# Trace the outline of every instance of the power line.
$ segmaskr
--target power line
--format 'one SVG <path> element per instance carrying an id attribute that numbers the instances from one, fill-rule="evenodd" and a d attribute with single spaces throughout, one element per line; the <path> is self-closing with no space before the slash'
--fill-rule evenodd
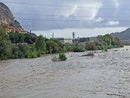
<path id="1" fill-rule="evenodd" d="M 69 5 L 60 5 L 46 4 L 36 4 L 30 3 L 26 3 L 20 2 L 22 3 L 14 2 L 4 2 L 6 3 L 13 4 L 26 5 L 30 6 L 33 5 L 44 6 L 53 7 L 51 6 L 56 7 L 73 7 L 75 6 Z M 79 8 L 84 8 L 95 9 L 99 9 L 99 7 L 94 7 L 80 6 L 76 7 Z M 116 8 L 109 8 L 105 7 L 107 8 L 101 8 L 104 9 L 110 9 L 108 10 L 112 9 L 111 10 Z M 130 10 L 130 9 L 126 8 L 128 9 L 123 9 L 125 8 L 121 9 L 117 9 L 120 10 Z"/>
<path id="2" fill-rule="evenodd" d="M 88 20 L 81 20 L 83 19 L 78 20 L 72 19 L 74 20 L 71 19 L 67 19 L 65 20 L 57 19 L 58 20 L 54 19 L 50 20 L 52 19 L 48 20 L 50 19 L 24 19 L 20 18 L 22 19 L 18 18 L 18 20 L 30 20 L 37 21 L 35 20 L 44 21 L 90 21 Z M 111 20 L 113 21 L 126 22 L 130 22 L 130 20 Z M 109 20 L 105 20 L 105 22 L 107 21 L 111 21 Z M 93 21 L 94 21 L 94 20 L 93 19 Z"/>
<path id="3" fill-rule="evenodd" d="M 55 17 L 53 16 L 58 17 L 63 17 L 61 16 L 65 17 L 65 15 L 60 14 L 62 15 L 56 15 L 50 14 L 52 15 L 46 14 L 34 14 L 20 13 L 14 13 L 18 15 L 16 16 L 20 16 L 23 15 L 24 17 L 24 15 L 28 16 L 37 15 L 48 17 Z M 110 15 L 112 16 L 104 15 L 100 15 L 97 17 L 101 17 L 99 18 L 104 17 L 124 17 L 129 16 L 130 18 L 130 15 L 120 15 L 114 16 Z M 83 18 L 87 17 L 91 17 L 86 15 L 81 16 L 77 15 L 79 16 L 76 15 L 75 16 L 71 16 L 75 18 L 78 17 L 85 17 Z"/>
<path id="4" fill-rule="evenodd" d="M 18 15 L 16 16 L 22 16 L 20 17 L 27 16 L 33 16 L 31 15 L 36 16 L 37 16 L 37 15 L 41 17 L 59 17 L 64 18 L 67 16 L 60 14 L 62 15 L 58 15 L 50 14 L 51 15 L 47 14 L 37 14 L 23 13 L 14 13 Z M 100 18 L 107 18 L 111 19 L 111 18 L 124 17 L 122 18 L 126 17 L 130 17 L 130 15 L 115 15 L 117 16 L 113 15 L 109 16 L 111 15 L 96 15 L 98 16 L 97 19 Z M 87 15 L 81 15 L 83 16 L 79 15 L 74 15 L 76 16 L 71 16 L 68 18 L 88 18 L 91 16 Z"/>

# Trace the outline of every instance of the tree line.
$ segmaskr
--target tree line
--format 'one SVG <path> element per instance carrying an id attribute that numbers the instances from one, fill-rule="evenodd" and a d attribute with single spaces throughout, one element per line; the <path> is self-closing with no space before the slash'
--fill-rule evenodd
<path id="1" fill-rule="evenodd" d="M 80 38 L 79 43 L 79 44 L 74 45 L 70 45 L 66 46 L 67 51 L 77 52 L 92 51 L 101 50 L 106 52 L 108 49 L 115 48 L 123 47 L 124 45 L 124 44 L 119 38 L 115 37 L 111 36 L 113 35 L 107 34 L 105 35 L 100 35 L 96 37 L 95 41 L 90 39 L 91 38 Z"/>
<path id="2" fill-rule="evenodd" d="M 22 34 L 17 32 L 13 32 L 7 33 L 6 32 L 5 28 L 1 27 L 0 28 L 0 60 L 10 59 L 27 58 L 34 58 L 39 57 L 46 54 L 62 53 L 65 52 L 83 52 L 87 50 L 102 50 L 107 51 L 107 49 L 118 47 L 119 47 L 123 46 L 122 42 L 117 38 L 112 37 L 111 35 L 107 34 L 103 36 L 99 36 L 97 37 L 97 41 L 92 41 L 88 38 L 87 37 L 86 41 L 83 39 L 85 42 L 84 43 L 80 43 L 71 45 L 64 45 L 59 41 L 55 39 L 48 39 L 42 36 L 43 35 L 37 36 L 36 34 L 30 33 Z"/>
<path id="3" fill-rule="evenodd" d="M 38 36 L 32 33 L 20 34 L 22 33 L 14 32 L 6 33 L 6 30 L 2 27 L 0 27 L 0 60 L 10 59 L 27 58 L 34 58 L 39 57 L 46 54 L 58 53 L 63 51 L 63 46 L 58 40 L 48 39 L 42 36 L 43 35 Z"/>

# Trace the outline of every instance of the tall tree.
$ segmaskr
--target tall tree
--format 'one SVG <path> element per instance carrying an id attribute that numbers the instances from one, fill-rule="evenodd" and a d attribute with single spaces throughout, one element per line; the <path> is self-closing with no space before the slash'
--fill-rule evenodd
<path id="1" fill-rule="evenodd" d="M 36 41 L 35 46 L 37 50 L 38 51 L 42 54 L 45 54 L 46 52 L 46 47 L 45 38 L 44 37 L 40 35 L 41 36 L 38 36 Z"/>
<path id="2" fill-rule="evenodd" d="M 32 44 L 36 42 L 37 37 L 38 36 L 32 33 L 26 33 L 25 36 L 25 42 L 29 44 Z"/>
<path id="3" fill-rule="evenodd" d="M 10 58 L 11 54 L 11 41 L 10 43 L 9 38 L 5 31 L 6 30 L 2 27 L 0 27 L 0 59 L 2 60 Z"/>
<path id="4" fill-rule="evenodd" d="M 46 42 L 46 47 L 49 54 L 50 52 L 50 54 L 59 52 L 61 47 L 58 45 L 59 44 L 54 41 L 50 40 Z"/>

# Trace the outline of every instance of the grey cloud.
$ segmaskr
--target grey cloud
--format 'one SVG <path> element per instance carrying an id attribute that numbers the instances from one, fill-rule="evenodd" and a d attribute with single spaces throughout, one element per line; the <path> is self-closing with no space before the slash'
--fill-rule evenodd
<path id="1" fill-rule="evenodd" d="M 129 20 L 129 10 L 126 9 L 130 9 L 129 4 L 130 6 L 130 1 L 126 0 L 82 0 L 40 0 L 34 1 L 30 0 L 26 1 L 20 0 L 1 0 L 10 7 L 16 18 L 17 19 L 19 20 L 24 27 L 28 29 L 41 30 L 61 29 L 70 28 L 91 28 L 100 27 L 119 26 L 128 26 L 129 24 L 130 23 L 126 20 Z M 34 4 L 34 5 L 15 4 L 9 3 L 7 2 L 25 3 Z M 57 6 L 42 6 L 42 4 L 57 5 L 59 5 Z M 117 25 L 108 25 L 108 23 L 114 24 L 114 20 L 115 21 Z M 64 7 L 57 7 L 60 6 L 61 6 L 64 5 Z M 87 16 L 85 17 L 78 17 L 80 16 Z M 46 15 L 51 15 L 49 16 L 44 16 Z M 65 21 L 60 21 L 60 20 L 64 20 Z M 83 8 L 80 7 L 82 6 Z M 67 21 L 70 20 L 72 21 Z"/>

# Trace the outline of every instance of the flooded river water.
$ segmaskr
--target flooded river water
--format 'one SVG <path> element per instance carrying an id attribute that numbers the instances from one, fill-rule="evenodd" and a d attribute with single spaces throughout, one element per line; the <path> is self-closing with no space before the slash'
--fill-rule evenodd
<path id="1" fill-rule="evenodd" d="M 52 62 L 53 55 L 34 59 L 23 59 L 13 60 L 1 61 L 0 64 L 0 98 L 130 98 L 130 50 L 128 49 L 118 49 L 114 50 L 114 49 L 104 53 L 95 53 L 95 54 L 94 58 L 90 57 L 81 56 L 86 53 L 67 53 L 67 61 L 59 62 Z"/>

